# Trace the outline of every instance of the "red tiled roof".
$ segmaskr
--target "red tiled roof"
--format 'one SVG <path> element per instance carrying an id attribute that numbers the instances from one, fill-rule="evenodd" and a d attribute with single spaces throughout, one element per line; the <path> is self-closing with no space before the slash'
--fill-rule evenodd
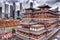
<path id="1" fill-rule="evenodd" d="M 0 20 L 0 27 L 14 27 L 19 25 L 19 21 L 10 20 L 6 21 L 8 20 Z"/>

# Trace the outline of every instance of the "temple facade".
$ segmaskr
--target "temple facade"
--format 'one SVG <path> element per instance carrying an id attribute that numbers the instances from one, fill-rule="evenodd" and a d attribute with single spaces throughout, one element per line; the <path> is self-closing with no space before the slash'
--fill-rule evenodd
<path id="1" fill-rule="evenodd" d="M 58 24 L 58 20 L 59 16 L 58 16 L 57 12 L 50 10 L 49 10 L 51 7 L 47 5 L 43 5 L 38 7 L 39 9 L 32 8 L 28 8 L 26 9 L 26 13 L 24 13 L 24 17 L 21 21 L 19 26 L 18 26 L 16 30 L 17 30 L 16 35 L 17 36 L 22 39 L 25 40 L 45 40 L 46 39 L 47 40 L 59 30 L 58 26 L 59 28 Z"/>

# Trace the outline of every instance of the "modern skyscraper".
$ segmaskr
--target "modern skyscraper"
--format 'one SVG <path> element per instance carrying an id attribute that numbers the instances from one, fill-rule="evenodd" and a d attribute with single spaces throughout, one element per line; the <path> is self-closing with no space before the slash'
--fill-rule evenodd
<path id="1" fill-rule="evenodd" d="M 20 21 L 23 17 L 24 9 L 23 10 L 23 5 L 24 4 L 20 3 Z"/>
<path id="2" fill-rule="evenodd" d="M 17 17 L 18 15 L 17 19 L 20 19 L 20 11 L 18 9 L 17 13 Z"/>
<path id="3" fill-rule="evenodd" d="M 2 7 L 0 7 L 0 18 L 2 18 Z"/>
<path id="4" fill-rule="evenodd" d="M 23 7 L 22 8 L 22 3 L 20 3 L 20 11 L 22 11 Z"/>
<path id="5" fill-rule="evenodd" d="M 33 8 L 33 2 L 30 2 L 30 8 Z"/>
<path id="6" fill-rule="evenodd" d="M 10 18 L 13 18 L 14 20 L 14 12 L 13 7 L 14 6 L 10 5 Z"/>
<path id="7" fill-rule="evenodd" d="M 16 9 L 16 5 L 14 1 L 13 3 L 13 7 L 14 19 L 18 18 L 17 17 Z"/>
<path id="8" fill-rule="evenodd" d="M 9 4 L 5 4 L 5 18 L 8 19 L 10 14 L 9 13 Z"/>

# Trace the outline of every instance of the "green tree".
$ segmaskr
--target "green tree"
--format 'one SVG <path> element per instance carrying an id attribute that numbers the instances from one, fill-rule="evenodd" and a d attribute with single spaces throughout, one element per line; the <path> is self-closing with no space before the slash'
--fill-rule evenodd
<path id="1" fill-rule="evenodd" d="M 15 33 L 16 31 L 13 27 L 12 29 L 12 33 Z"/>

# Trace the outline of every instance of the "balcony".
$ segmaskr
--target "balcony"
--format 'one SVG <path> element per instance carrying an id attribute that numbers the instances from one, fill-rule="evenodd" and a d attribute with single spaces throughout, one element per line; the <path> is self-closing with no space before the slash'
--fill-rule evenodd
<path id="1" fill-rule="evenodd" d="M 32 40 L 34 39 L 28 38 L 24 37 L 26 36 L 21 35 L 18 33 L 14 34 L 19 38 L 20 38 L 24 40 Z"/>
<path id="2" fill-rule="evenodd" d="M 43 39 L 46 35 L 45 33 L 38 35 L 36 35 L 28 33 L 20 32 L 19 31 L 16 33 L 24 37 L 33 39 L 34 40 L 38 39 L 37 40 Z"/>
<path id="3" fill-rule="evenodd" d="M 55 20 L 59 18 L 57 18 L 32 18 L 35 20 Z"/>

